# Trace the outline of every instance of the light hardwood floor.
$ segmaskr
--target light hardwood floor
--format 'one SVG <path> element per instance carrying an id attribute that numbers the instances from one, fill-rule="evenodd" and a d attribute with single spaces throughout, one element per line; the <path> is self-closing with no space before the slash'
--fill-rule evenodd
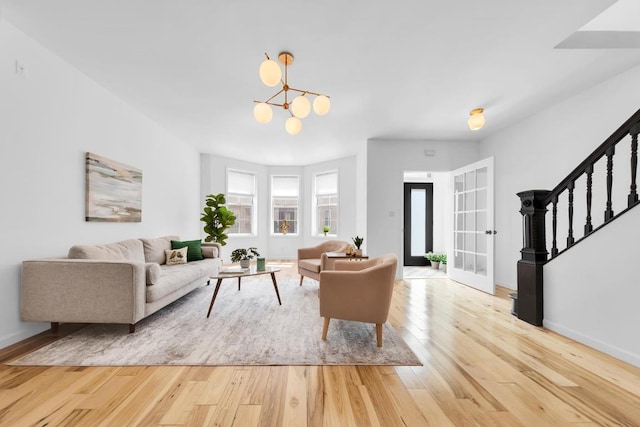
<path id="1" fill-rule="evenodd" d="M 551 332 L 528 325 L 511 316 L 507 290 L 500 288 L 496 298 L 445 279 L 413 279 L 397 282 L 389 320 L 424 363 L 421 367 L 345 366 L 205 367 L 14 367 L 6 365 L 8 361 L 57 338 L 47 332 L 0 352 L 0 426 L 103 426 L 356 426 L 586 426 L 591 425 L 640 426 L 640 370 Z M 68 333 L 81 326 L 61 325 L 60 334 Z M 290 269 L 279 274 L 296 274 Z"/>

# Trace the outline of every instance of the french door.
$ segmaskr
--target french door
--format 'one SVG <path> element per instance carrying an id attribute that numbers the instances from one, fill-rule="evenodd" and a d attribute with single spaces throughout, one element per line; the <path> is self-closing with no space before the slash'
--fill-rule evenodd
<path id="1" fill-rule="evenodd" d="M 447 265 L 450 278 L 472 287 L 491 294 L 495 294 L 494 271 L 494 236 L 496 232 L 493 228 L 494 224 L 494 186 L 493 157 L 466 166 L 452 172 L 452 182 L 454 204 L 453 211 L 453 250 L 448 255 Z"/>

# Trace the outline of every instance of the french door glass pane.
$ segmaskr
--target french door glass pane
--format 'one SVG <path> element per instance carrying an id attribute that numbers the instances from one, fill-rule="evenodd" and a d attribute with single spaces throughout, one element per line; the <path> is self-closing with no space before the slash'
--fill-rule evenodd
<path id="1" fill-rule="evenodd" d="M 464 256 L 463 252 L 457 251 L 456 251 L 454 255 L 454 267 L 460 269 L 464 268 L 463 267 L 463 260 Z"/>
<path id="2" fill-rule="evenodd" d="M 476 188 L 486 188 L 487 186 L 487 173 L 488 169 L 485 167 L 481 168 L 476 170 L 476 177 L 477 181 L 476 184 Z"/>
<path id="3" fill-rule="evenodd" d="M 477 262 L 476 274 L 486 276 L 487 272 L 487 259 L 486 255 L 476 255 L 476 264 Z"/>

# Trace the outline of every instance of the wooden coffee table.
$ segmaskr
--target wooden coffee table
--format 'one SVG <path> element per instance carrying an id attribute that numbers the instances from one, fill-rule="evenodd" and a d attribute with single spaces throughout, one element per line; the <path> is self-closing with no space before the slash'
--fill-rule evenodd
<path id="1" fill-rule="evenodd" d="M 257 270 L 255 266 L 252 266 L 248 269 L 243 269 L 229 268 L 223 269 L 216 275 L 210 277 L 210 279 L 216 279 L 217 281 L 216 286 L 211 301 L 207 315 L 207 319 L 209 317 L 218 292 L 223 279 L 232 278 L 238 278 L 238 290 L 240 290 L 242 278 L 267 274 L 271 275 L 272 280 L 279 304 L 282 306 L 276 279 L 275 273 L 281 270 L 278 268 L 268 267 L 264 270 Z"/>

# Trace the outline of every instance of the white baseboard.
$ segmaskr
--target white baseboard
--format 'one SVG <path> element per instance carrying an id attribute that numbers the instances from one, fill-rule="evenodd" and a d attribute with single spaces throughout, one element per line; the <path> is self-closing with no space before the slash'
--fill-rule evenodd
<path id="1" fill-rule="evenodd" d="M 50 323 L 32 323 L 26 328 L 12 334 L 0 337 L 0 349 L 3 349 L 18 342 L 31 337 L 45 331 L 50 328 Z"/>
<path id="2" fill-rule="evenodd" d="M 548 329 L 586 345 L 635 366 L 640 368 L 640 355 L 635 354 L 623 349 L 601 341 L 592 337 L 588 336 L 569 328 L 567 328 L 557 323 L 545 319 L 543 322 L 543 326 Z"/>

